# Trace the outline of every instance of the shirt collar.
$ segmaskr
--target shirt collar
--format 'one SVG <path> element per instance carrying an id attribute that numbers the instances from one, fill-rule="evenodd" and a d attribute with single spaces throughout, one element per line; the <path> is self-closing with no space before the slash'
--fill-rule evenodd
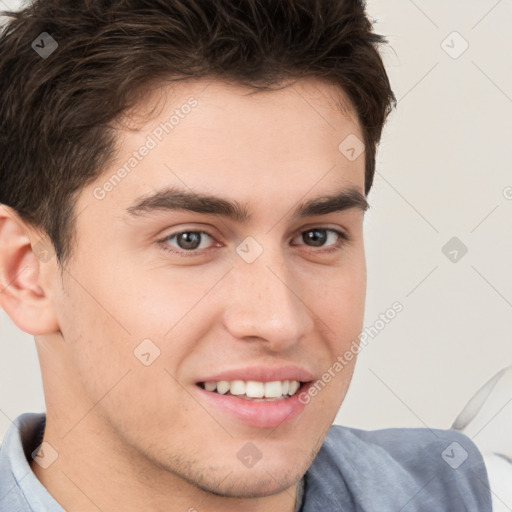
<path id="1" fill-rule="evenodd" d="M 30 510 L 34 512 L 66 512 L 62 508 L 37 478 L 33 472 L 28 462 L 42 441 L 46 418 L 45 413 L 24 413 L 16 418 L 9 427 L 4 437 L 0 450 L 0 509 L 4 509 L 5 504 L 18 504 L 24 507 L 23 510 Z"/>
<path id="2" fill-rule="evenodd" d="M 28 461 L 32 454 L 42 442 L 46 420 L 46 413 L 24 413 L 14 420 L 7 431 L 0 449 L 0 506 L 5 499 L 7 503 L 14 502 L 23 502 L 34 512 L 65 512 L 36 477 L 31 468 Z M 302 506 L 304 489 L 304 477 L 297 484 L 296 506 L 293 512 L 299 512 Z M 18 496 L 9 496 L 13 492 Z"/>

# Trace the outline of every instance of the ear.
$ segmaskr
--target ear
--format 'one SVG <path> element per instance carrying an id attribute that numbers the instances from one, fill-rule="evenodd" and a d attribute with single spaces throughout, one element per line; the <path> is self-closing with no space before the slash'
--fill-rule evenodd
<path id="1" fill-rule="evenodd" d="M 59 331 L 59 327 L 51 299 L 51 279 L 55 274 L 56 264 L 53 260 L 51 246 L 38 232 L 23 221 L 13 209 L 4 205 L 0 205 L 0 305 L 19 328 L 29 334 L 36 335 L 52 333 Z"/>

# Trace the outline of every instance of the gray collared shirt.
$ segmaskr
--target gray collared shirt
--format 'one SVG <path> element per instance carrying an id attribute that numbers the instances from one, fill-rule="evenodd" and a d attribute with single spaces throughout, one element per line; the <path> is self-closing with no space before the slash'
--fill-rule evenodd
<path id="1" fill-rule="evenodd" d="M 455 431 L 421 428 L 399 428 L 369 431 L 339 426 L 332 426 L 320 450 L 299 486 L 297 511 L 304 512 L 332 511 L 359 512 L 488 512 L 492 511 L 488 477 L 482 456 L 472 441 L 464 435 Z M 0 449 L 0 512 L 65 512 L 49 493 L 33 473 L 28 462 L 42 441 L 45 423 L 45 413 L 26 413 L 17 417 L 8 429 Z"/>

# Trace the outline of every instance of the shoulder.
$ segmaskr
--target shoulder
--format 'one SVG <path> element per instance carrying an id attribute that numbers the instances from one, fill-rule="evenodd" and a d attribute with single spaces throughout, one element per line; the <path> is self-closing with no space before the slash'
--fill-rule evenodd
<path id="1" fill-rule="evenodd" d="M 447 470 L 482 463 L 482 457 L 479 450 L 470 438 L 458 431 L 424 428 L 392 428 L 377 430 L 364 430 L 340 426 L 332 426 L 324 442 L 323 451 L 335 458 L 338 453 L 342 452 L 355 455 L 364 452 L 369 458 L 380 457 L 390 458 L 412 471 L 425 469 L 426 465 Z"/>
<path id="2" fill-rule="evenodd" d="M 328 504 L 345 510 L 385 511 L 389 510 L 414 511 L 432 510 L 441 511 L 491 511 L 491 503 L 487 474 L 482 456 L 473 442 L 466 436 L 456 431 L 424 428 L 397 428 L 369 431 L 334 425 L 329 431 L 319 452 L 306 474 L 306 499 L 316 500 L 317 504 L 323 504 L 322 499 L 326 499 Z M 304 507 L 304 511 L 315 510 Z"/>
<path id="3" fill-rule="evenodd" d="M 29 512 L 33 510 L 59 511 L 63 510 L 53 499 L 34 474 L 31 469 L 28 461 L 33 451 L 39 444 L 43 433 L 46 417 L 44 413 L 23 413 L 14 420 L 7 430 L 0 446 L 0 511 L 19 512 Z"/>

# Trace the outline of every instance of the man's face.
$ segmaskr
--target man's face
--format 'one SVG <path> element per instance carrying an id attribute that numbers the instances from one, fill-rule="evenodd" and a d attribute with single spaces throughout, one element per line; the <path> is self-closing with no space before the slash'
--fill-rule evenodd
<path id="1" fill-rule="evenodd" d="M 135 132 L 123 131 L 116 162 L 97 180 L 83 189 L 75 206 L 77 217 L 74 255 L 65 268 L 62 284 L 55 276 L 53 303 L 64 341 L 57 350 L 61 364 L 43 368 L 49 418 L 66 409 L 69 435 L 82 435 L 87 429 L 97 431 L 147 476 L 163 469 L 207 491 L 234 496 L 270 495 L 293 485 L 310 465 L 346 393 L 353 371 L 354 360 L 337 372 L 316 396 L 306 395 L 309 387 L 341 357 L 361 332 L 366 280 L 363 238 L 363 210 L 359 207 L 323 210 L 318 207 L 300 212 L 302 204 L 354 190 L 364 197 L 364 154 L 355 159 L 338 147 L 349 136 L 364 139 L 356 119 L 333 108 L 336 99 L 343 98 L 338 88 L 313 80 L 302 80 L 285 89 L 249 95 L 247 89 L 217 82 L 200 81 L 167 88 L 166 103 L 160 102 L 157 115 Z M 238 217 L 212 200 L 178 202 L 166 194 L 171 191 L 205 195 L 238 205 Z M 292 397 L 281 396 L 288 386 L 281 381 L 300 381 L 301 388 Z M 248 398 L 243 392 L 256 396 L 264 390 L 280 398 Z M 219 381 L 242 381 L 229 388 Z"/>

